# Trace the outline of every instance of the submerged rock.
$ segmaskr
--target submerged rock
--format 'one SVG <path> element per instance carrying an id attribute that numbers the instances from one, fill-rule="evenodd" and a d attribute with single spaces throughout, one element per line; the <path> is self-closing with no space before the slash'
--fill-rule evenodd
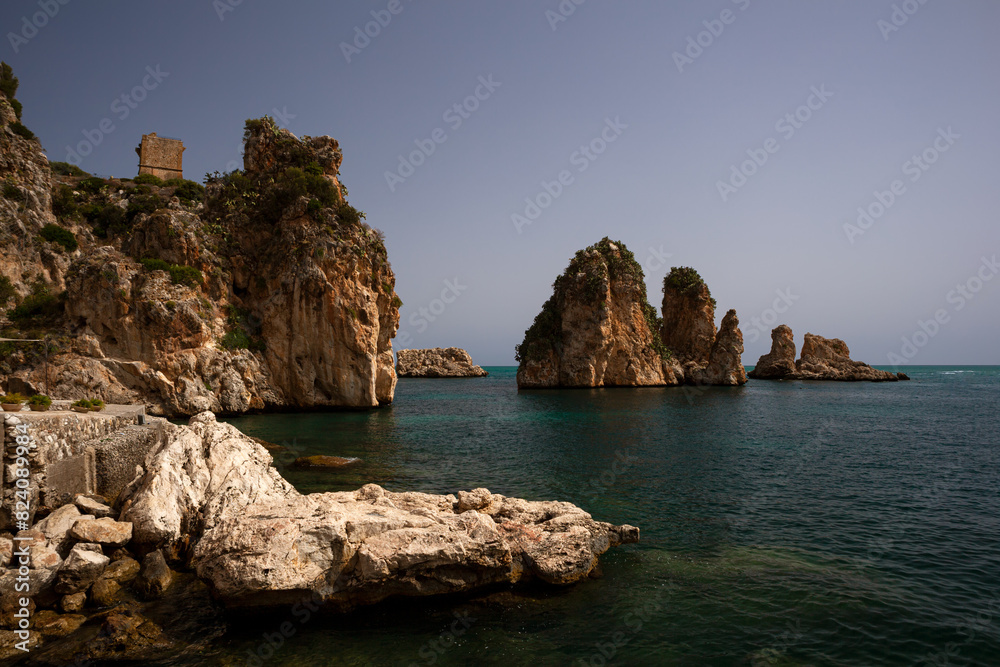
<path id="1" fill-rule="evenodd" d="M 319 455 L 302 457 L 295 460 L 293 466 L 300 468 L 313 468 L 332 469 L 339 468 L 358 462 L 357 458 L 346 458 L 333 456 Z"/>
<path id="2" fill-rule="evenodd" d="M 390 492 L 371 484 L 357 491 L 301 495 L 274 471 L 268 452 L 228 424 L 218 423 L 210 412 L 194 417 L 188 426 L 168 425 L 158 450 L 151 455 L 141 482 L 130 487 L 123 517 L 134 523 L 134 542 L 149 550 L 162 548 L 195 570 L 221 601 L 230 606 L 280 605 L 314 594 L 331 608 L 346 609 L 391 597 L 442 594 L 534 578 L 553 584 L 567 584 L 588 577 L 607 548 L 639 540 L 639 529 L 595 521 L 590 515 L 570 503 L 525 501 L 490 493 L 483 488 L 462 496 Z"/>
<path id="3" fill-rule="evenodd" d="M 552 296 L 544 305 L 515 352 L 518 360 L 517 384 L 521 388 L 641 386 L 658 386 L 678 384 L 678 372 L 660 338 L 660 319 L 648 301 L 642 268 L 624 244 L 605 238 L 598 243 L 576 253 L 565 272 L 556 279 Z"/>
<path id="4" fill-rule="evenodd" d="M 173 573 L 168 566 L 162 552 L 158 550 L 149 553 L 145 556 L 134 583 L 135 587 L 141 595 L 147 599 L 155 599 L 161 597 L 173 582 Z"/>
<path id="5" fill-rule="evenodd" d="M 484 369 L 474 364 L 469 353 L 461 348 L 445 348 L 398 350 L 397 355 L 397 363 L 396 370 L 398 377 L 415 378 L 450 378 L 483 377 L 489 375 Z"/>
<path id="6" fill-rule="evenodd" d="M 841 339 L 828 339 L 809 333 L 805 335 L 800 359 L 792 363 L 795 350 L 792 331 L 787 325 L 781 325 L 772 331 L 772 348 L 769 353 L 760 357 L 757 365 L 748 377 L 756 379 L 894 382 L 903 379 L 897 374 L 876 369 L 863 362 L 851 360 L 848 346 Z"/>

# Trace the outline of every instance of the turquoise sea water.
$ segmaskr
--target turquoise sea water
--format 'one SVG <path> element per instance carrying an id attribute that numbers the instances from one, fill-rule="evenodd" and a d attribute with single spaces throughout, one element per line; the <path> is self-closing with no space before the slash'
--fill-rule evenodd
<path id="1" fill-rule="evenodd" d="M 743 388 L 582 390 L 517 392 L 513 368 L 490 368 L 489 378 L 461 380 L 401 380 L 392 408 L 362 413 L 248 416 L 230 421 L 249 434 L 289 446 L 292 453 L 276 456 L 283 474 L 303 492 L 353 489 L 371 481 L 392 489 L 445 493 L 482 486 L 506 495 L 572 501 L 602 520 L 640 526 L 642 542 L 606 553 L 601 577 L 564 589 L 530 588 L 438 600 L 391 602 L 347 616 L 294 617 L 290 612 L 235 620 L 204 658 L 218 664 L 246 664 L 255 650 L 275 665 L 1000 665 L 1000 367 L 911 367 L 909 383 L 869 384 L 751 382 Z M 310 453 L 360 458 L 360 463 L 338 472 L 304 472 L 286 468 L 294 456 Z M 295 632 L 275 650 L 260 649 L 285 620 Z"/>

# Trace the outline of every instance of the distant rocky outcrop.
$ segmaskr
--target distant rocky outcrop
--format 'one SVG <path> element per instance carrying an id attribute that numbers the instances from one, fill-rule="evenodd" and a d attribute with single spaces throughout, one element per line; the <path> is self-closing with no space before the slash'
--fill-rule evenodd
<path id="1" fill-rule="evenodd" d="M 751 379 L 783 379 L 794 375 L 796 371 L 795 361 L 796 351 L 792 329 L 784 324 L 772 329 L 772 346 L 770 352 L 760 357 L 753 371 L 748 374 Z"/>
<path id="2" fill-rule="evenodd" d="M 717 333 L 714 322 L 716 302 L 707 285 L 696 270 L 688 267 L 673 267 L 664 280 L 662 310 L 663 314 L 661 337 L 664 345 L 673 352 L 678 362 L 683 368 L 683 376 L 687 384 L 735 386 L 745 384 L 748 379 L 740 357 L 744 350 L 742 333 L 739 328 L 739 321 L 735 310 L 728 310 Z"/>
<path id="3" fill-rule="evenodd" d="M 133 524 L 132 548 L 140 552 L 162 551 L 191 568 L 210 585 L 217 598 L 232 608 L 290 604 L 312 594 L 326 606 L 342 610 L 396 596 L 438 595 L 530 579 L 562 585 L 585 579 L 596 568 L 598 557 L 610 547 L 638 540 L 639 529 L 594 521 L 589 514 L 569 503 L 525 501 L 494 494 L 485 489 L 445 496 L 420 493 L 391 493 L 371 483 L 357 491 L 301 495 L 273 469 L 268 452 L 230 425 L 218 423 L 210 412 L 193 417 L 189 426 L 165 425 L 161 445 L 148 457 L 145 469 L 125 493 L 122 520 Z"/>
<path id="4" fill-rule="evenodd" d="M 647 300 L 643 271 L 631 252 L 620 242 L 614 242 L 606 237 L 598 243 L 576 253 L 565 272 L 556 279 L 552 296 L 544 305 L 515 352 L 518 362 L 517 383 L 520 388 L 642 386 L 680 384 L 679 369 L 660 339 L 660 319 Z"/>
<path id="5" fill-rule="evenodd" d="M 489 375 L 484 369 L 474 364 L 469 353 L 461 348 L 450 348 L 416 349 L 401 350 L 397 351 L 397 360 L 396 373 L 399 378 L 456 378 L 483 377 Z"/>
<path id="6" fill-rule="evenodd" d="M 346 202 L 338 175 L 343 155 L 332 137 L 297 137 L 265 118 L 246 122 L 244 170 L 212 178 L 203 194 L 196 183 L 141 182 L 52 174 L 39 142 L 15 131 L 13 106 L 0 93 L 0 173 L 4 186 L 0 204 L 0 326 L 10 338 L 48 334 L 55 341 L 48 358 L 47 393 L 65 398 L 99 397 L 108 402 L 146 404 L 154 414 L 189 415 L 206 410 L 228 413 L 295 407 L 375 407 L 392 402 L 396 380 L 391 343 L 399 324 L 399 300 L 382 235 L 362 221 L 363 215 Z M 22 346 L 0 361 L 0 374 L 16 379 L 17 386 L 41 392 L 47 374 L 40 350 Z"/>
<path id="7" fill-rule="evenodd" d="M 876 369 L 863 362 L 851 360 L 848 346 L 841 339 L 828 339 L 809 333 L 805 335 L 801 355 L 798 361 L 794 361 L 795 349 L 792 331 L 787 325 L 781 325 L 772 331 L 772 347 L 770 352 L 760 357 L 758 363 L 749 375 L 752 379 L 891 382 L 910 379 L 904 374 L 897 374 Z"/>

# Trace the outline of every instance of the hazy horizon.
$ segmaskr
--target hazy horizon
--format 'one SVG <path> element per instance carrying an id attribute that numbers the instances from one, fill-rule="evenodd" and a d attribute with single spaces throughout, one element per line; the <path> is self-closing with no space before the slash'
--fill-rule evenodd
<path id="1" fill-rule="evenodd" d="M 613 5 L 577 0 L 550 0 L 531 6 L 476 1 L 428 7 L 408 0 L 339 3 L 291 2 L 279 6 L 232 0 L 156 4 L 8 1 L 0 11 L 5 38 L 0 54 L 19 78 L 24 123 L 38 135 L 51 161 L 72 159 L 94 175 L 135 176 L 140 135 L 152 132 L 185 140 L 185 177 L 201 182 L 205 173 L 242 167 L 240 144 L 244 119 L 269 114 L 299 136 L 328 134 L 339 140 L 344 153 L 343 180 L 370 224 L 384 231 L 403 306 L 395 347 L 465 347 L 479 365 L 513 365 L 513 351 L 575 251 L 608 236 L 631 248 L 646 272 L 649 300 L 659 310 L 662 279 L 672 266 L 692 266 L 702 274 L 718 303 L 717 321 L 731 307 L 739 313 L 749 366 L 769 349 L 772 326 L 791 325 L 799 349 L 805 332 L 846 340 L 855 359 L 886 367 L 894 354 L 904 365 L 1000 365 L 995 333 L 1000 323 L 1000 235 L 996 153 L 1000 5 L 984 0 L 944 4 L 914 0 L 843 4 L 726 0 L 670 6 L 645 0 Z"/>

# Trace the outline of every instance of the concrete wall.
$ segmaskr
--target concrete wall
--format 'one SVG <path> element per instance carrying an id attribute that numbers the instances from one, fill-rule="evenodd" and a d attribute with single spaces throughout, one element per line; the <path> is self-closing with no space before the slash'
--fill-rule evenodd
<path id="1" fill-rule="evenodd" d="M 142 142 L 136 150 L 139 155 L 139 174 L 150 174 L 166 180 L 173 178 L 183 178 L 182 154 L 185 149 L 181 140 L 156 137 L 156 132 L 142 136 Z"/>
<path id="2" fill-rule="evenodd" d="M 139 422 L 143 406 L 108 406 L 103 412 L 79 414 L 65 409 L 46 412 L 31 412 L 3 413 L 3 474 L 0 480 L 0 530 L 11 529 L 15 495 L 16 428 L 21 424 L 25 425 L 36 446 L 28 455 L 30 466 L 30 487 L 32 515 L 40 503 L 50 507 L 56 507 L 72 499 L 75 493 L 100 493 L 99 488 L 114 489 L 126 474 L 122 466 L 128 466 L 144 445 L 148 449 L 155 441 L 155 426 L 147 427 L 148 436 L 140 439 L 134 435 L 124 441 L 111 436 Z M 102 469 L 106 471 L 104 480 L 98 478 L 98 460 L 103 460 Z M 107 462 L 116 456 L 121 456 L 120 466 Z"/>

